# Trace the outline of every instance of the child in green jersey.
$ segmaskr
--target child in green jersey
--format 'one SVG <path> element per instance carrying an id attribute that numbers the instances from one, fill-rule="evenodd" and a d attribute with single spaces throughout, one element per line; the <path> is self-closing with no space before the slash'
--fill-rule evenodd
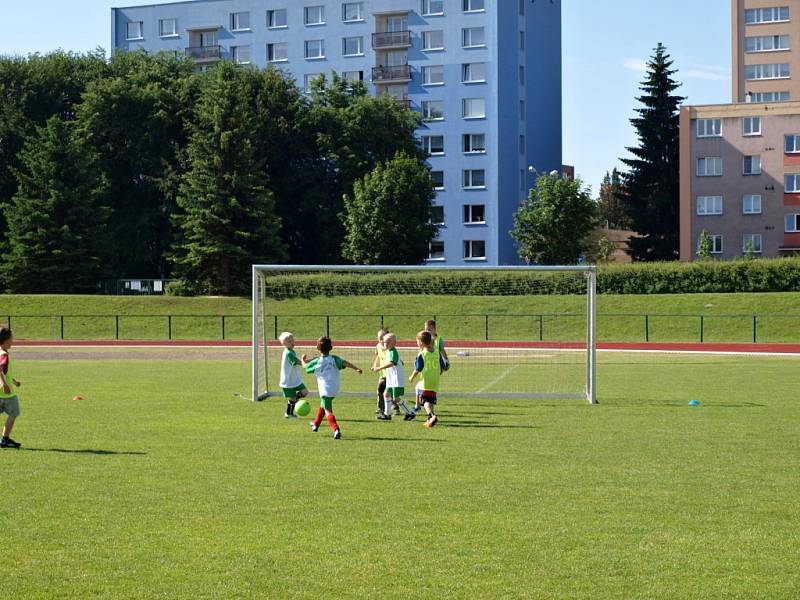
<path id="1" fill-rule="evenodd" d="M 420 352 L 415 362 L 415 370 L 409 380 L 412 384 L 418 376 L 422 375 L 421 388 L 421 396 L 423 405 L 428 416 L 425 426 L 432 429 L 438 422 L 438 417 L 435 413 L 435 408 L 437 401 L 437 394 L 439 390 L 441 373 L 440 355 L 434 344 L 433 337 L 429 331 L 422 330 L 417 336 L 417 341 Z"/>
<path id="2" fill-rule="evenodd" d="M 294 351 L 295 341 L 293 334 L 289 332 L 283 332 L 278 338 L 284 347 L 281 365 L 280 380 L 279 384 L 282 390 L 283 395 L 287 400 L 287 405 L 284 418 L 298 418 L 294 414 L 294 408 L 297 401 L 308 396 L 308 391 L 302 381 L 302 371 L 301 362 Z"/>

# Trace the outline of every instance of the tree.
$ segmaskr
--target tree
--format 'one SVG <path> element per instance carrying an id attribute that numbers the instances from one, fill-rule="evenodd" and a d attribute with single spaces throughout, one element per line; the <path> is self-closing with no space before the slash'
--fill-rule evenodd
<path id="1" fill-rule="evenodd" d="M 698 260 L 708 260 L 712 259 L 713 245 L 712 240 L 708 232 L 704 228 L 701 232 L 696 256 Z"/>
<path id="2" fill-rule="evenodd" d="M 673 64 L 663 45 L 659 43 L 648 65 L 648 71 L 641 87 L 643 94 L 637 99 L 644 107 L 636 110 L 638 117 L 631 119 L 639 140 L 638 147 L 627 149 L 633 156 L 622 161 L 630 169 L 623 177 L 623 199 L 632 228 L 640 234 L 629 241 L 629 253 L 636 261 L 673 260 L 679 258 L 679 107 L 685 98 L 672 93 L 681 85 L 672 78 L 676 71 L 670 68 Z"/>
<path id="3" fill-rule="evenodd" d="M 604 264 L 610 262 L 613 255 L 616 250 L 616 244 L 606 237 L 601 237 L 597 243 L 597 261 Z"/>
<path id="4" fill-rule="evenodd" d="M 6 208 L 8 251 L 1 272 L 8 290 L 17 293 L 84 293 L 96 291 L 107 270 L 107 258 L 105 252 L 109 246 L 105 227 L 109 211 L 100 204 L 104 184 L 95 167 L 97 156 L 76 141 L 72 125 L 52 116 L 33 138 L 26 143 L 20 155 L 22 166 L 15 171 L 19 188 Z"/>
<path id="5" fill-rule="evenodd" d="M 174 219 L 179 231 L 172 258 L 178 273 L 195 292 L 218 295 L 244 294 L 250 285 L 251 264 L 261 262 L 278 262 L 285 258 L 284 247 L 279 237 L 280 223 L 274 212 L 274 199 L 268 188 L 263 162 L 256 160 L 252 136 L 257 127 L 253 103 L 254 93 L 250 73 L 230 63 L 219 63 L 205 83 L 190 130 L 191 134 L 187 153 L 190 168 L 181 179 L 177 200 L 179 212 Z"/>
<path id="6" fill-rule="evenodd" d="M 586 248 L 586 239 L 596 222 L 596 206 L 589 193 L 580 180 L 554 175 L 541 175 L 533 188 L 514 216 L 514 227 L 511 232 L 519 247 L 520 256 L 530 263 L 539 264 L 574 264 Z"/>
<path id="7" fill-rule="evenodd" d="M 432 201 L 435 196 L 434 188 L 429 169 L 419 157 L 399 153 L 386 163 L 380 163 L 362 179 L 355 183 L 353 196 L 345 195 L 344 204 L 345 211 L 341 216 L 346 233 L 342 247 L 342 255 L 353 263 L 414 265 L 422 263 L 429 254 L 429 245 L 439 228 L 431 222 Z"/>
<path id="8" fill-rule="evenodd" d="M 630 220 L 627 215 L 621 198 L 623 190 L 620 173 L 615 167 L 611 172 L 607 172 L 600 187 L 599 197 L 597 202 L 598 206 L 598 216 L 601 225 L 609 229 L 628 229 L 630 225 Z"/>

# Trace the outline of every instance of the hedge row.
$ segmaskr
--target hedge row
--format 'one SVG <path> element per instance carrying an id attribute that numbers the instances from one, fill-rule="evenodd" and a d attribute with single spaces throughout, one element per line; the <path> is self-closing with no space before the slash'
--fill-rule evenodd
<path id="1" fill-rule="evenodd" d="M 267 296 L 276 299 L 324 296 L 360 296 L 400 294 L 481 296 L 486 295 L 534 295 L 538 294 L 561 295 L 585 293 L 585 280 L 583 274 L 527 271 L 440 271 L 433 270 L 397 272 L 307 272 L 270 274 L 265 280 Z M 693 263 L 646 263 L 599 266 L 598 271 L 598 292 L 604 294 L 666 294 L 800 291 L 800 258 L 697 262 Z"/>

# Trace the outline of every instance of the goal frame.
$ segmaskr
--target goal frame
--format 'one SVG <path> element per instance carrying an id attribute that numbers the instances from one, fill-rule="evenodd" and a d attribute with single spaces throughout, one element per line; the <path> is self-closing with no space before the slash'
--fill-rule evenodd
<path id="1" fill-rule="evenodd" d="M 268 355 L 269 341 L 266 336 L 266 323 L 262 324 L 264 331 L 259 332 L 259 321 L 260 278 L 262 273 L 274 272 L 397 272 L 416 271 L 477 272 L 485 271 L 505 272 L 522 271 L 583 273 L 586 277 L 587 292 L 586 379 L 584 398 L 592 405 L 597 404 L 596 378 L 597 374 L 596 350 L 596 313 L 597 269 L 595 265 L 545 266 L 519 265 L 511 266 L 472 265 L 454 266 L 429 266 L 425 265 L 405 266 L 325 265 L 300 265 L 254 264 L 252 268 L 251 378 L 251 397 L 255 401 L 269 397 L 269 374 Z M 259 389 L 259 342 L 263 343 L 266 350 L 264 358 L 267 381 L 267 390 L 262 394 Z M 264 339 L 258 340 L 261 334 Z"/>

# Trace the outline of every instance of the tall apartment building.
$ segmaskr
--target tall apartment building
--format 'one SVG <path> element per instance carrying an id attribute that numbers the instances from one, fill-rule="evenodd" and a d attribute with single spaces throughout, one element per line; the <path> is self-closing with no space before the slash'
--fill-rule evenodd
<path id="1" fill-rule="evenodd" d="M 456 265 L 478 262 L 489 264 L 514 264 L 520 261 L 510 233 L 514 213 L 534 181 L 529 166 L 539 171 L 561 170 L 561 0 L 365 0 L 346 3 L 340 0 L 196 0 L 176 3 L 112 9 L 112 46 L 115 51 L 142 49 L 186 53 L 202 71 L 220 60 L 284 69 L 305 89 L 319 74 L 335 71 L 348 80 L 365 82 L 373 94 L 389 94 L 411 110 L 420 112 L 424 122 L 417 134 L 427 153 L 437 188 L 436 219 L 441 225 L 439 238 L 431 245 L 429 262 Z"/>

